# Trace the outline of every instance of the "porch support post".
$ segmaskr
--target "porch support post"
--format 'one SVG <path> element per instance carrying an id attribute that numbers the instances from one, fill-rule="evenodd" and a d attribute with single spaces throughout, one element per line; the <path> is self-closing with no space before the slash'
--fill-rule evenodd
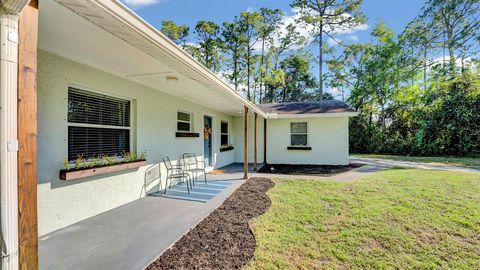
<path id="1" fill-rule="evenodd" d="M 248 179 L 248 107 L 246 106 L 244 106 L 244 178 L 247 179 Z"/>
<path id="2" fill-rule="evenodd" d="M 38 22 L 38 0 L 30 0 L 29 4 L 24 8 L 19 18 L 19 42 L 18 65 L 18 138 L 19 142 L 18 163 L 18 170 L 19 234 L 19 261 L 20 269 L 38 269 L 38 249 L 37 194 L 37 93 L 36 80 L 37 82 L 37 44 Z"/>
<path id="3" fill-rule="evenodd" d="M 28 0 L 12 0 L 8 1 L 0 1 L 0 110 L 0 193 L 1 205 L 0 209 L 1 239 L 0 245 L 1 249 L 1 270 L 15 270 L 19 268 L 18 247 L 18 181 L 17 177 L 18 171 L 18 165 L 17 154 L 18 148 L 17 125 L 17 88 L 18 56 L 18 14 L 22 11 Z"/>
<path id="4" fill-rule="evenodd" d="M 265 117 L 264 122 L 264 126 L 263 143 L 263 162 L 265 166 L 267 163 L 267 120 Z"/>
<path id="5" fill-rule="evenodd" d="M 253 169 L 255 173 L 257 170 L 257 135 L 258 129 L 257 125 L 258 115 L 255 111 L 254 116 L 254 165 Z"/>

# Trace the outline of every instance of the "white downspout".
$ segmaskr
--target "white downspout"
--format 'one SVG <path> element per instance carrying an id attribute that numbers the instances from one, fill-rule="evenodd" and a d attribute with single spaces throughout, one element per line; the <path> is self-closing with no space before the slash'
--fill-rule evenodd
<path id="1" fill-rule="evenodd" d="M 3 239 L 2 249 L 2 257 L 1 270 L 15 270 L 19 268 L 18 247 L 18 180 L 17 176 L 18 168 L 17 153 L 18 149 L 17 130 L 17 88 L 18 66 L 18 20 L 19 14 L 26 4 L 28 0 L 0 0 L 0 41 L 1 45 L 0 52 L 0 205 L 1 231 Z"/>

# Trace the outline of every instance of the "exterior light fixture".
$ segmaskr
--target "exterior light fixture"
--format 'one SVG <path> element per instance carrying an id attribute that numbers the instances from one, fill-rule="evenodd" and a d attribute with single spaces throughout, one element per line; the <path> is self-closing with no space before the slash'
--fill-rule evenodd
<path id="1" fill-rule="evenodd" d="M 174 76 L 166 76 L 166 79 L 168 83 L 177 83 L 178 81 L 178 77 Z"/>

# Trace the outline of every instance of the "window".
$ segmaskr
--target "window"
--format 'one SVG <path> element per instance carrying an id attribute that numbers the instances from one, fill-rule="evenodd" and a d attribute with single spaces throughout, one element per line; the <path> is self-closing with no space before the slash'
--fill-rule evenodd
<path id="1" fill-rule="evenodd" d="M 193 115 L 190 113 L 179 111 L 177 113 L 177 131 L 184 132 L 192 132 L 192 123 Z"/>
<path id="2" fill-rule="evenodd" d="M 221 125 L 221 146 L 228 146 L 229 144 L 229 126 L 228 122 L 223 122 L 222 120 Z"/>
<path id="3" fill-rule="evenodd" d="M 292 122 L 290 126 L 291 134 L 291 145 L 294 146 L 306 146 L 308 142 L 307 137 L 308 137 L 307 128 L 307 122 Z"/>
<path id="4" fill-rule="evenodd" d="M 119 155 L 130 150 L 130 101 L 118 98 L 95 93 L 71 87 L 69 87 L 68 92 L 68 160 L 75 160 L 80 154 L 86 159 L 97 156 L 104 155 Z"/>

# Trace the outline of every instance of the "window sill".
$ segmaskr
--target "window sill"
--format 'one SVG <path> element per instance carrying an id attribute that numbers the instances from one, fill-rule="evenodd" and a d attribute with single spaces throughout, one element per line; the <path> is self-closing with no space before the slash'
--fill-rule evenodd
<path id="1" fill-rule="evenodd" d="M 234 147 L 232 146 L 225 146 L 227 147 L 222 147 L 220 148 L 220 152 L 224 152 L 229 151 L 234 149 Z"/>
<path id="2" fill-rule="evenodd" d="M 60 170 L 60 179 L 65 181 L 71 180 L 89 177 L 99 175 L 120 171 L 134 169 L 146 165 L 146 160 L 140 160 L 136 161 L 109 165 L 99 166 L 101 167 L 84 168 L 76 170 L 75 169 L 69 170 Z"/>
<path id="3" fill-rule="evenodd" d="M 200 134 L 199 133 L 189 132 L 176 132 L 175 135 L 175 137 L 180 138 L 195 138 L 200 136 Z"/>
<path id="4" fill-rule="evenodd" d="M 312 150 L 312 147 L 308 146 L 289 146 L 288 145 L 287 150 Z"/>

